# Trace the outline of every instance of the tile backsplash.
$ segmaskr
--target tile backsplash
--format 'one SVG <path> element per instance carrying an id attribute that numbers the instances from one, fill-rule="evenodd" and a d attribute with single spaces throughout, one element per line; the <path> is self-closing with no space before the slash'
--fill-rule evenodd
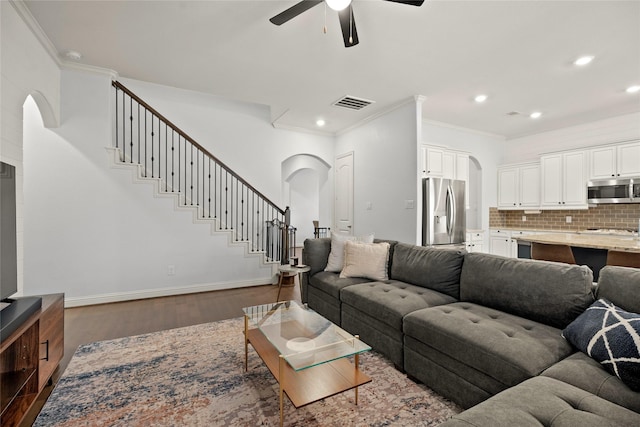
<path id="1" fill-rule="evenodd" d="M 524 211 L 511 211 L 499 210 L 494 207 L 490 208 L 489 224 L 491 228 L 503 227 L 529 229 L 558 230 L 582 230 L 591 228 L 620 229 L 638 230 L 638 223 L 640 216 L 640 204 L 608 204 L 592 207 L 587 210 L 543 210 L 538 214 L 524 213 Z M 566 222 L 567 216 L 571 216 L 571 223 Z M 523 222 L 523 216 L 527 218 Z"/>

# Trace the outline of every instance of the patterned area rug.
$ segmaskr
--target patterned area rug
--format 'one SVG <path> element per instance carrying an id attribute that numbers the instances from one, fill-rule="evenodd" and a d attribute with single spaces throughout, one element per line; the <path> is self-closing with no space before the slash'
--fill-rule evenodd
<path id="1" fill-rule="evenodd" d="M 279 425 L 278 385 L 255 351 L 250 347 L 248 372 L 244 372 L 244 346 L 242 317 L 223 321 L 94 343 L 80 346 L 36 420 L 34 426 L 235 426 Z M 372 382 L 359 388 L 359 404 L 354 406 L 354 391 L 349 391 L 297 409 L 285 399 L 285 425 L 306 426 L 435 426 L 462 410 L 422 385 L 411 381 L 382 356 L 374 352 L 367 352 L 360 357 L 362 370 L 373 378 Z"/>

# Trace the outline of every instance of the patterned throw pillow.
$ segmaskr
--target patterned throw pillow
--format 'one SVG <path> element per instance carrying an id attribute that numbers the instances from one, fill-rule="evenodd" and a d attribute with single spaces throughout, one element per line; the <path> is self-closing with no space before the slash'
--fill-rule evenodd
<path id="1" fill-rule="evenodd" d="M 565 328 L 562 334 L 571 344 L 600 363 L 611 373 L 617 376 L 634 391 L 640 391 L 640 314 L 628 312 L 603 299 L 599 299 Z"/>

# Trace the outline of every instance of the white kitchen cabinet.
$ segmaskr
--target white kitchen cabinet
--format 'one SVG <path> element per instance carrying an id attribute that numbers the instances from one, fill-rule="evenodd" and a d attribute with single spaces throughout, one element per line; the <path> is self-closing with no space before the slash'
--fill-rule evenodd
<path id="1" fill-rule="evenodd" d="M 586 192 L 587 175 L 586 172 L 586 153 L 583 151 L 573 151 L 569 152 L 541 156 L 541 207 L 545 209 L 587 209 Z"/>
<path id="2" fill-rule="evenodd" d="M 472 232 L 466 232 L 466 248 L 467 252 L 484 252 L 484 231 L 476 231 Z"/>
<path id="3" fill-rule="evenodd" d="M 446 148 L 437 146 L 424 145 L 421 147 L 422 163 L 422 177 L 439 177 L 449 179 L 465 180 L 465 205 L 468 210 L 469 207 L 469 154 L 464 152 L 460 152 L 453 150 L 447 150 Z"/>
<path id="4" fill-rule="evenodd" d="M 640 175 L 640 142 L 633 142 L 631 143 L 619 144 L 615 145 L 600 147 L 590 150 L 590 179 L 604 179 L 628 177 L 634 177 Z"/>
<path id="5" fill-rule="evenodd" d="M 444 151 L 442 154 L 442 177 L 446 179 L 456 179 L 456 157 L 455 153 L 448 151 Z"/>
<path id="6" fill-rule="evenodd" d="M 438 177 L 442 177 L 444 172 L 443 161 L 444 149 L 439 148 L 430 146 L 422 146 L 423 164 L 423 169 L 422 171 L 423 177 L 433 176 Z"/>
<path id="7" fill-rule="evenodd" d="M 469 155 L 465 153 L 456 153 L 455 157 L 456 161 L 455 174 L 455 179 L 464 180 L 467 184 L 469 181 Z M 468 194 L 468 188 L 466 193 Z"/>
<path id="8" fill-rule="evenodd" d="M 510 209 L 527 209 L 540 207 L 540 167 L 538 163 L 528 164 L 506 166 L 498 168 L 498 208 L 503 210 Z"/>
<path id="9" fill-rule="evenodd" d="M 506 257 L 512 257 L 511 232 L 507 230 L 498 229 L 490 230 L 490 253 Z"/>

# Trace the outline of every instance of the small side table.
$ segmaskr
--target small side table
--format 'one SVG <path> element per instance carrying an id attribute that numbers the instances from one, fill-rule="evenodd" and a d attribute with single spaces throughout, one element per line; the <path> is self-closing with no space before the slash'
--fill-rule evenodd
<path id="1" fill-rule="evenodd" d="M 301 289 L 301 274 L 310 271 L 310 267 L 305 265 L 305 266 L 300 265 L 296 266 L 290 265 L 284 264 L 286 265 L 279 265 L 278 269 L 279 271 L 278 294 L 276 300 L 278 303 L 281 290 L 283 279 L 285 275 L 289 277 L 298 275 L 299 284 Z"/>

